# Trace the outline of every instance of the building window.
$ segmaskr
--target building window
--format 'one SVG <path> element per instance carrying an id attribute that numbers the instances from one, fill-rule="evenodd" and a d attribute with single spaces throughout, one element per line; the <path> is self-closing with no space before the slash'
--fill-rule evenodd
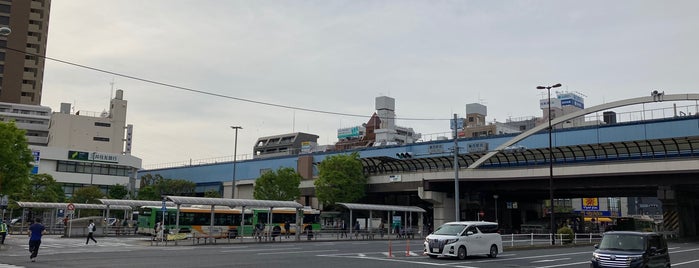
<path id="1" fill-rule="evenodd" d="M 111 124 L 110 123 L 96 122 L 94 124 L 95 126 L 104 127 L 111 127 Z"/>
<path id="2" fill-rule="evenodd" d="M 110 140 L 109 138 L 101 137 L 93 137 L 93 140 L 96 141 L 109 142 Z"/>
<path id="3" fill-rule="evenodd" d="M 7 13 L 7 14 L 11 13 L 11 6 L 6 4 L 0 4 L 0 13 Z"/>
<path id="4" fill-rule="evenodd" d="M 9 25 L 9 17 L 7 16 L 0 16 L 0 25 Z"/>
<path id="5" fill-rule="evenodd" d="M 115 176 L 128 176 L 129 172 L 129 167 L 116 165 L 94 163 L 90 162 L 58 161 L 57 168 L 57 172 L 66 172 L 88 174 L 110 175 Z"/>

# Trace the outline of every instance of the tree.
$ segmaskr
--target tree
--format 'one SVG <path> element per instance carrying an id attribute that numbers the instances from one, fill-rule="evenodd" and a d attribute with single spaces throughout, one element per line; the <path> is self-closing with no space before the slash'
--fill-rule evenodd
<path id="1" fill-rule="evenodd" d="M 142 200 L 161 200 L 162 195 L 176 195 L 189 196 L 194 195 L 196 187 L 196 183 L 187 180 L 179 179 L 171 179 L 165 178 L 158 174 L 153 175 L 149 174 L 146 174 L 141 177 L 140 187 L 137 199 Z"/>
<path id="2" fill-rule="evenodd" d="M 221 196 L 220 192 L 212 189 L 210 190 L 209 190 L 204 193 L 204 197 L 211 198 L 221 198 Z"/>
<path id="3" fill-rule="evenodd" d="M 114 185 L 109 187 L 108 194 L 108 198 L 113 199 L 122 199 L 128 195 L 129 193 L 127 187 L 123 185 Z"/>
<path id="4" fill-rule="evenodd" d="M 65 198 L 65 194 L 60 183 L 56 182 L 52 176 L 48 174 L 32 174 L 30 177 L 30 183 L 21 191 L 17 197 L 17 200 L 36 202 L 64 202 Z"/>
<path id="5" fill-rule="evenodd" d="M 270 200 L 291 201 L 297 199 L 300 195 L 300 191 L 299 187 L 302 177 L 292 168 L 280 168 L 276 171 L 265 172 L 261 177 L 256 180 L 253 195 L 255 199 L 264 200 Z"/>
<path id="6" fill-rule="evenodd" d="M 154 186 L 150 185 L 148 186 L 143 186 L 139 189 L 137 197 L 138 200 L 161 200 L 162 198 L 159 192 L 157 192 Z"/>
<path id="7" fill-rule="evenodd" d="M 98 186 L 86 186 L 88 187 L 83 187 L 75 190 L 70 202 L 77 203 L 81 203 L 98 204 L 100 203 L 98 199 L 104 198 L 105 194 L 102 192 Z"/>
<path id="8" fill-rule="evenodd" d="M 156 188 L 161 194 L 166 195 L 170 195 L 189 196 L 194 195 L 196 187 L 196 183 L 187 180 L 181 179 L 164 179 L 160 184 L 156 184 Z"/>
<path id="9" fill-rule="evenodd" d="M 329 156 L 318 165 L 319 172 L 319 176 L 314 183 L 317 198 L 322 203 L 328 205 L 333 205 L 338 202 L 354 202 L 365 196 L 366 192 L 367 177 L 363 172 L 363 167 L 357 152 L 350 154 Z"/>
<path id="10" fill-rule="evenodd" d="M 0 121 L 0 196 L 11 193 L 17 192 L 30 183 L 29 176 L 32 167 L 31 163 L 33 159 L 31 151 L 28 147 L 25 135 L 25 131 L 17 128 L 13 122 L 5 123 Z"/>

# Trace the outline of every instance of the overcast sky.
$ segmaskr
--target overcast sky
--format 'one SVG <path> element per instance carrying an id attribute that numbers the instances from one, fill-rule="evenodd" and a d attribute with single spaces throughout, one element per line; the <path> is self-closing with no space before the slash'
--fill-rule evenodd
<path id="1" fill-rule="evenodd" d="M 613 101 L 649 95 L 652 89 L 664 90 L 667 94 L 696 93 L 699 67 L 699 1 L 321 1 L 286 1 L 72 0 L 52 1 L 47 56 L 131 76 L 231 97 L 310 109 L 366 116 L 362 117 L 340 116 L 279 108 L 197 93 L 84 69 L 47 60 L 44 79 L 42 104 L 58 112 L 61 102 L 72 103 L 76 110 L 100 112 L 108 108 L 112 80 L 116 89 L 122 89 L 128 103 L 127 122 L 134 125 L 133 155 L 143 159 L 145 165 L 233 155 L 234 132 L 229 126 L 242 125 L 238 138 L 238 155 L 250 154 L 257 137 L 296 132 L 319 134 L 319 144 L 336 143 L 337 128 L 356 126 L 366 122 L 374 111 L 374 101 L 377 96 L 390 96 L 396 99 L 396 115 L 401 118 L 428 118 L 445 120 L 398 120 L 398 125 L 411 127 L 424 134 L 449 132 L 449 118 L 455 113 L 464 116 L 466 103 L 480 102 L 488 106 L 488 121 L 525 116 L 540 116 L 539 101 L 542 92 L 535 86 L 563 83 L 562 90 L 585 93 L 587 107 Z"/>

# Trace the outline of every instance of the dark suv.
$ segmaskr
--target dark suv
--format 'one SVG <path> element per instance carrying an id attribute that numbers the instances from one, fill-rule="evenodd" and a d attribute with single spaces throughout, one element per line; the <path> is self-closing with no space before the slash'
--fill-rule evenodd
<path id="1" fill-rule="evenodd" d="M 596 250 L 593 253 L 590 267 L 594 268 L 611 267 L 629 267 L 634 268 L 671 267 L 670 257 L 666 241 L 662 236 L 656 233 L 648 232 L 614 231 L 604 233 L 600 244 L 595 245 Z"/>

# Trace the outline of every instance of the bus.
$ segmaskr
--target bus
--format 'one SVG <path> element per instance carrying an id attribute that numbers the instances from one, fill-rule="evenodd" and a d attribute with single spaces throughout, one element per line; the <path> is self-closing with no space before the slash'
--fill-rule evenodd
<path id="1" fill-rule="evenodd" d="M 179 216 L 179 233 L 190 233 L 202 235 L 209 235 L 222 238 L 228 235 L 232 238 L 241 234 L 239 230 L 242 222 L 243 229 L 242 234 L 248 236 L 253 234 L 254 226 L 261 224 L 265 225 L 265 230 L 269 230 L 274 226 L 281 226 L 281 234 L 285 234 L 284 224 L 287 220 L 291 223 L 290 234 L 296 234 L 296 209 L 273 208 L 271 226 L 269 222 L 269 209 L 246 209 L 243 216 L 240 209 L 232 209 L 226 206 L 215 206 L 214 211 L 214 224 L 212 230 L 211 223 L 211 206 L 194 206 L 180 207 Z M 162 220 L 165 214 L 164 229 L 175 229 L 177 225 L 176 208 L 168 207 L 164 213 L 159 206 L 144 206 L 139 209 L 138 230 L 139 234 L 153 235 L 156 223 Z M 306 207 L 303 211 L 302 230 L 320 231 L 320 211 Z"/>
<path id="2" fill-rule="evenodd" d="M 653 219 L 646 217 L 620 217 L 615 219 L 615 225 L 611 228 L 615 231 L 631 231 L 652 232 L 657 231 L 657 226 Z"/>

